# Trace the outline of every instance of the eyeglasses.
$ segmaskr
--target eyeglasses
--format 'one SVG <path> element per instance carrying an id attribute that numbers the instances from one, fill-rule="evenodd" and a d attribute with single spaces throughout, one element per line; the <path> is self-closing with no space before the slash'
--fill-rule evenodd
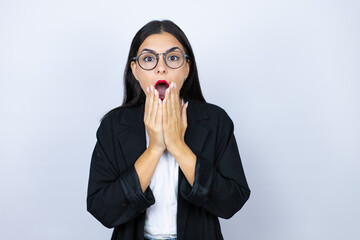
<path id="1" fill-rule="evenodd" d="M 158 55 L 162 54 L 165 62 L 168 67 L 174 69 L 180 68 L 183 65 L 186 58 L 189 59 L 189 56 L 181 51 L 180 50 L 176 50 L 170 49 L 165 53 L 145 52 L 144 52 L 137 56 L 132 58 L 133 61 L 137 61 L 140 67 L 145 70 L 150 70 L 154 69 L 157 65 L 159 60 L 159 56 Z"/>

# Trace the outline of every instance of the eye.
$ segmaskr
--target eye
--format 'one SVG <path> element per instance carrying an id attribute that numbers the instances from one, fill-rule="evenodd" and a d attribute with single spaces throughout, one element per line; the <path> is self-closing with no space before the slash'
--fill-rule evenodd
<path id="1" fill-rule="evenodd" d="M 152 61 L 155 59 L 153 57 L 149 56 L 144 56 L 143 61 L 148 62 Z"/>
<path id="2" fill-rule="evenodd" d="M 171 61 L 175 61 L 179 59 L 179 57 L 175 55 L 172 55 L 167 58 Z"/>

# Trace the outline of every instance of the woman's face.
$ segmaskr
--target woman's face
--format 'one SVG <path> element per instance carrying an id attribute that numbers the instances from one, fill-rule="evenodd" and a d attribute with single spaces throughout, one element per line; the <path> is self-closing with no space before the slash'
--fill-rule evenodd
<path id="1" fill-rule="evenodd" d="M 163 54 L 159 55 L 159 60 L 155 68 L 151 70 L 145 70 L 141 68 L 137 62 L 133 61 L 131 62 L 131 66 L 132 72 L 136 79 L 140 84 L 140 85 L 145 94 L 146 92 L 146 88 L 151 85 L 155 86 L 158 80 L 165 80 L 169 84 L 173 81 L 176 85 L 176 91 L 180 91 L 186 77 L 188 77 L 190 69 L 190 63 L 188 59 L 186 59 L 183 65 L 179 68 L 175 69 L 168 67 L 164 61 Z M 153 50 L 156 53 L 164 53 L 168 50 L 172 48 L 177 47 L 185 54 L 185 50 L 181 44 L 174 36 L 166 32 L 159 34 L 153 34 L 148 36 L 140 46 L 137 53 L 137 57 L 141 52 L 150 52 L 147 49 Z M 161 92 L 159 90 L 159 97 L 161 96 Z"/>

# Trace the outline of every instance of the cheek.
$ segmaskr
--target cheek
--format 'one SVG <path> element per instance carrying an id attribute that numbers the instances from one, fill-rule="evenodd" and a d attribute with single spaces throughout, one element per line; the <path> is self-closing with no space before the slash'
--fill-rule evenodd
<path id="1" fill-rule="evenodd" d="M 185 72 L 181 72 L 181 75 L 180 73 L 177 79 L 178 82 L 181 83 L 181 86 L 184 82 L 186 77 L 186 73 Z"/>
<path id="2" fill-rule="evenodd" d="M 150 85 L 150 80 L 148 79 L 152 79 L 148 76 L 149 75 L 143 72 L 139 72 L 138 75 L 138 80 L 143 90 L 147 88 L 146 87 Z"/>
<path id="3" fill-rule="evenodd" d="M 181 79 L 177 79 L 175 82 L 177 86 L 178 90 L 179 92 L 182 87 L 184 82 L 184 79 L 180 78 Z"/>

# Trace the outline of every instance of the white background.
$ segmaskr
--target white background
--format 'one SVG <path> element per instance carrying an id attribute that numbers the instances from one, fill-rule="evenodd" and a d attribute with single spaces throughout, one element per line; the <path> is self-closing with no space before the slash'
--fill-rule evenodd
<path id="1" fill-rule="evenodd" d="M 270 240 L 305 239 L 360 239 L 360 143 L 360 6 L 359 1 L 322 1 L 318 0 L 280 1 L 155 1 L 30 1 L 0 0 L 0 97 L 1 103 L 0 133 L 0 239 L 110 239 L 112 230 L 106 228 L 86 211 L 86 197 L 90 160 L 96 139 L 95 134 L 100 119 L 106 112 L 122 104 L 123 92 L 123 73 L 131 41 L 137 31 L 149 21 L 167 19 L 174 21 L 186 34 L 192 45 L 198 66 L 201 87 L 206 100 L 225 109 L 235 124 L 235 133 L 249 186 L 252 191 L 250 199 L 230 220 L 221 220 L 224 239 Z"/>

